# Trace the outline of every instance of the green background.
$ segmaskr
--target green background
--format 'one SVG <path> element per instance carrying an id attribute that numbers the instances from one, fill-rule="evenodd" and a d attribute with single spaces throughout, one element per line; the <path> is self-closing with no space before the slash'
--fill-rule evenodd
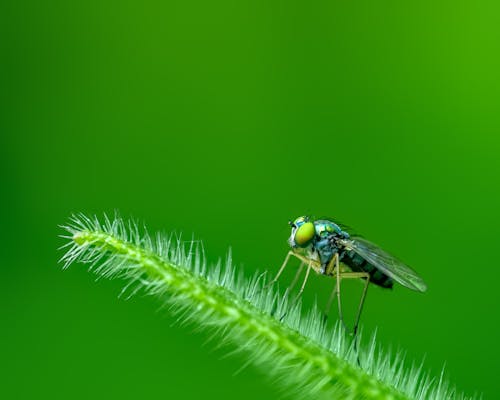
<path id="1" fill-rule="evenodd" d="M 210 261 L 216 261 L 231 246 L 236 265 L 251 274 L 255 269 L 275 271 L 287 251 L 288 220 L 303 214 L 334 216 L 400 257 L 421 274 L 430 288 L 424 296 L 398 286 L 392 291 L 371 288 L 362 322 L 367 336 L 377 329 L 381 345 L 404 348 L 410 360 L 426 359 L 427 368 L 438 375 L 444 363 L 451 380 L 469 394 L 479 392 L 492 399 L 498 392 L 499 331 L 497 258 L 499 227 L 500 117 L 499 6 L 493 1 L 270 2 L 246 1 L 237 2 L 149 1 L 137 2 L 2 2 L 1 9 L 0 119 L 1 367 L 0 396 L 7 399 L 261 398 L 274 400 L 279 392 L 252 366 L 233 377 L 245 357 L 220 358 L 225 354 L 190 327 L 178 327 L 154 298 L 139 297 L 126 301 L 117 298 L 123 282 L 99 280 L 78 264 L 63 272 L 58 264 L 61 228 L 72 212 L 119 213 L 144 221 L 151 230 L 177 231 L 203 240 Z M 333 282 L 315 275 L 306 290 L 305 299 L 323 301 Z M 353 282 L 345 284 L 346 303 L 354 305 L 361 287 Z"/>

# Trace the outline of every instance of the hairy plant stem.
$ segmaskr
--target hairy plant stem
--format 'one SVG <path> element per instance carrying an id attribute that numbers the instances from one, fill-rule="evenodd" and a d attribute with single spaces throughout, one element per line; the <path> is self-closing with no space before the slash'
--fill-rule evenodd
<path id="1" fill-rule="evenodd" d="M 70 249 L 63 258 L 67 265 L 75 261 L 90 263 L 93 270 L 102 276 L 119 276 L 155 295 L 165 298 L 186 319 L 208 328 L 214 328 L 248 354 L 251 361 L 260 366 L 264 366 L 271 377 L 278 378 L 281 385 L 303 398 L 313 395 L 317 398 L 344 399 L 402 400 L 431 398 L 426 396 L 435 395 L 442 399 L 456 392 L 445 387 L 440 380 L 438 385 L 432 389 L 432 380 L 419 377 L 420 370 L 412 370 L 407 375 L 402 374 L 403 364 L 391 366 L 387 359 L 375 364 L 373 347 L 364 354 L 354 354 L 353 346 L 346 346 L 344 334 L 337 328 L 331 335 L 338 345 L 325 345 L 325 327 L 320 325 L 313 319 L 300 318 L 300 310 L 290 310 L 290 317 L 281 322 L 268 311 L 277 307 L 279 314 L 287 308 L 286 300 L 282 301 L 271 289 L 266 289 L 258 279 L 248 282 L 236 278 L 229 259 L 226 271 L 221 272 L 219 266 L 209 274 L 196 252 L 195 259 L 180 246 L 172 249 L 171 241 L 159 236 L 155 245 L 148 235 L 141 238 L 134 226 L 130 225 L 128 230 L 121 220 L 108 221 L 103 226 L 97 221 L 81 216 L 73 219 L 73 224 L 65 228 L 71 233 Z M 360 369 L 353 360 L 361 355 L 363 361 Z M 376 368 L 386 368 L 389 372 L 379 372 Z M 313 335 L 306 333 L 319 331 Z M 391 378 L 396 384 L 391 386 Z M 336 355 L 334 348 L 339 350 Z"/>
<path id="2" fill-rule="evenodd" d="M 123 241 L 103 232 L 94 232 L 84 231 L 74 235 L 74 241 L 81 246 L 92 245 L 116 254 L 122 255 L 142 268 L 149 278 L 162 281 L 171 291 L 192 301 L 193 308 L 202 307 L 212 310 L 220 320 L 237 328 L 251 336 L 256 335 L 270 342 L 270 344 L 281 349 L 292 357 L 302 360 L 318 371 L 313 372 L 322 376 L 333 384 L 345 387 L 353 398 L 380 399 L 409 399 L 399 392 L 369 376 L 361 370 L 350 365 L 306 338 L 289 329 L 274 318 L 261 312 L 249 302 L 238 298 L 235 294 L 223 287 L 216 285 L 190 273 L 185 269 L 166 262 L 153 254 L 134 245 Z"/>

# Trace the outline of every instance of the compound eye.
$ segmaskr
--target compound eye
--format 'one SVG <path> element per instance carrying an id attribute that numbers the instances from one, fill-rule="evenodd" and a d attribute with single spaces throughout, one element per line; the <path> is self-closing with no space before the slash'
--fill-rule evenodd
<path id="1" fill-rule="evenodd" d="M 307 222 L 303 224 L 296 230 L 294 240 L 297 245 L 303 247 L 308 245 L 312 240 L 314 236 L 315 232 L 315 228 L 313 223 L 311 222 Z"/>

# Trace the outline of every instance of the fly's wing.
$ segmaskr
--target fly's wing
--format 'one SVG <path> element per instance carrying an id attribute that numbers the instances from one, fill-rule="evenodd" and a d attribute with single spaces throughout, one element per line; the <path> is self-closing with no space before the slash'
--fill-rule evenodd
<path id="1" fill-rule="evenodd" d="M 399 283 L 406 287 L 416 291 L 425 292 L 427 287 L 423 280 L 409 267 L 393 256 L 383 250 L 376 245 L 361 237 L 352 237 L 351 240 L 346 240 L 345 242 L 346 246 L 365 259 L 382 272 L 392 278 Z"/>

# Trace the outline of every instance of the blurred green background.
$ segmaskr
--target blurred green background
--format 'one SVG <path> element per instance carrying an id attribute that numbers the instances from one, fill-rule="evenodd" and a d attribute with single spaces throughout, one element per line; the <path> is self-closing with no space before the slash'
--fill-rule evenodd
<path id="1" fill-rule="evenodd" d="M 233 377 L 245 358 L 239 356 L 227 359 L 191 327 L 178 327 L 154 298 L 117 299 L 123 282 L 99 280 L 77 264 L 64 272 L 58 264 L 61 228 L 72 212 L 98 213 L 117 211 L 145 222 L 151 230 L 177 231 L 202 240 L 212 262 L 232 248 L 235 263 L 250 275 L 255 269 L 275 271 L 287 251 L 288 220 L 303 214 L 334 216 L 414 266 L 430 288 L 424 296 L 398 286 L 392 291 L 371 288 L 363 317 L 364 333 L 370 335 L 376 328 L 381 345 L 405 348 L 410 361 L 425 358 L 429 370 L 438 375 L 444 363 L 451 380 L 468 393 L 480 392 L 492 399 L 498 392 L 497 361 L 500 356 L 497 261 L 499 225 L 500 119 L 500 12 L 497 2 L 403 2 L 149 1 L 138 2 L 3 2 L 1 6 L 0 134 L 1 344 L 1 393 L 7 399 L 261 398 L 274 399 L 280 392 L 266 381 L 265 375 L 251 367 Z M 332 281 L 315 275 L 307 289 L 305 299 L 323 301 Z M 345 285 L 346 304 L 354 304 L 361 288 L 353 282 Z"/>

